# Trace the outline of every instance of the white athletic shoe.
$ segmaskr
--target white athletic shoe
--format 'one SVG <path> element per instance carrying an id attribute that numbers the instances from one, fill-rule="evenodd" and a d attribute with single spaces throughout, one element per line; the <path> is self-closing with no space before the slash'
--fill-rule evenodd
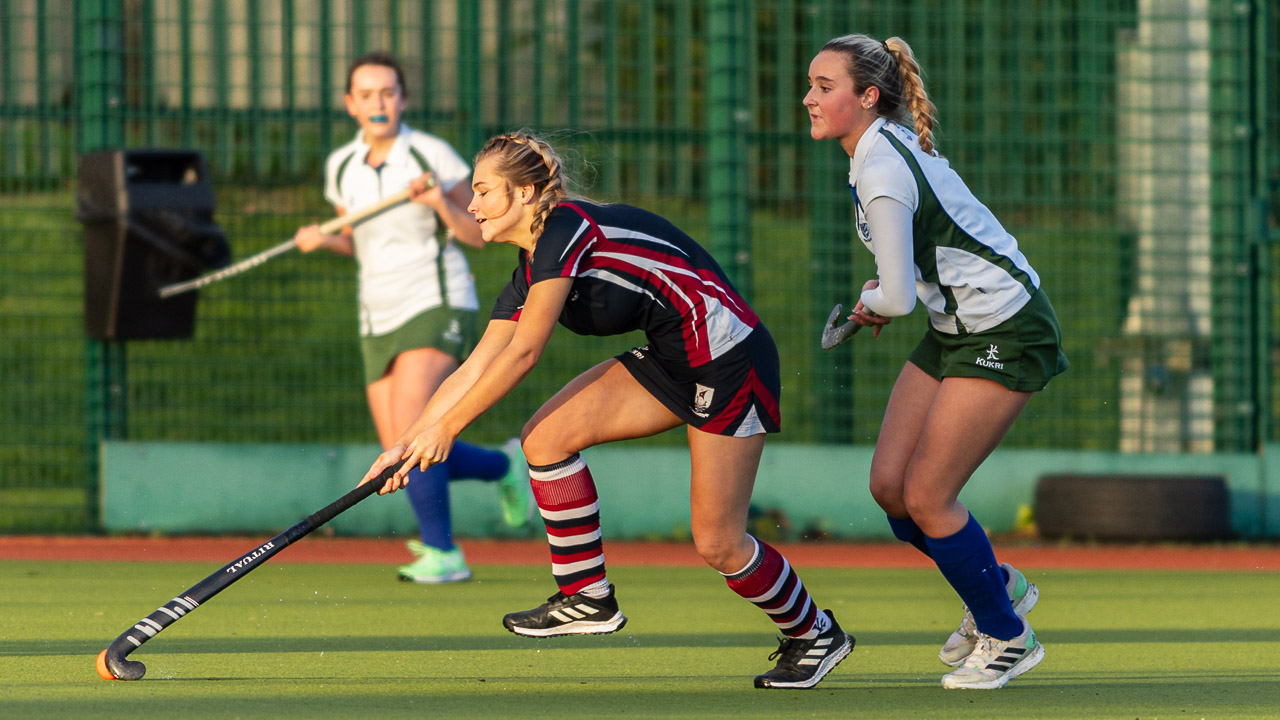
<path id="1" fill-rule="evenodd" d="M 966 605 L 960 627 L 950 635 L 939 654 L 939 658 L 946 666 L 957 667 L 972 653 L 977 641 L 976 622 Z M 1039 593 L 1037 586 L 1026 578 L 1021 572 L 1004 562 L 1000 565 L 1009 573 L 1009 579 L 1005 585 L 1015 613 L 1020 616 L 1024 616 L 1037 604 Z"/>
<path id="2" fill-rule="evenodd" d="M 1003 687 L 1009 680 L 1030 670 L 1040 663 L 1044 656 L 1044 650 L 1026 619 L 1022 617 L 1023 631 L 1019 636 L 1007 641 L 998 640 L 980 632 L 975 633 L 977 639 L 974 650 L 963 662 L 961 667 L 942 677 L 942 686 L 947 689 L 997 689 Z"/>

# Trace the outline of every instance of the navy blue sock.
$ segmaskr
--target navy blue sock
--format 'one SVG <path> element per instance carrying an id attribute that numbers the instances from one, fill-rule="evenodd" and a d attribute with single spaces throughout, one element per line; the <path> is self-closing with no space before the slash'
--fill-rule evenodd
<path id="1" fill-rule="evenodd" d="M 911 544 L 927 556 L 932 557 L 923 532 L 911 518 L 900 519 L 885 515 L 895 537 L 900 540 Z"/>
<path id="2" fill-rule="evenodd" d="M 944 538 L 925 537 L 932 556 L 942 573 L 968 607 L 980 632 L 1001 640 L 1008 640 L 1022 634 L 1022 622 L 1013 611 L 1005 586 L 1001 569 L 996 560 L 988 538 L 979 523 L 970 515 L 967 523 L 959 532 Z"/>
<path id="3" fill-rule="evenodd" d="M 423 544 L 445 551 L 455 548 L 452 539 L 448 484 L 449 480 L 448 463 L 432 465 L 425 473 L 415 466 L 409 473 L 409 481 L 406 488 L 409 501 L 418 521 L 421 540 Z"/>
<path id="4" fill-rule="evenodd" d="M 484 448 L 461 442 L 455 442 L 446 463 L 450 480 L 474 479 L 488 481 L 500 480 L 507 474 L 510 463 L 509 457 L 503 452 Z"/>

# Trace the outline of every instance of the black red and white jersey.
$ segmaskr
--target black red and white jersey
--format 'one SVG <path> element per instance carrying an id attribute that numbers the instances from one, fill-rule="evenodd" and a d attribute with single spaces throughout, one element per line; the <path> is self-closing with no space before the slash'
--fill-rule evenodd
<path id="1" fill-rule="evenodd" d="M 646 334 L 650 351 L 668 366 L 696 368 L 722 356 L 740 344 L 760 321 L 739 295 L 711 255 L 693 239 L 659 215 L 631 206 L 573 201 L 559 204 L 548 216 L 533 255 L 520 251 L 519 263 L 510 282 L 497 299 L 491 318 L 518 320 L 532 284 L 545 280 L 566 277 L 575 279 L 559 322 L 580 335 L 608 336 L 640 329 Z"/>

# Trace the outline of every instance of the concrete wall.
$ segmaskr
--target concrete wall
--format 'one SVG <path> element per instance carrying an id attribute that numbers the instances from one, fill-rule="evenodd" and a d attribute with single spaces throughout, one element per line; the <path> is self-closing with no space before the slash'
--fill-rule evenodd
<path id="1" fill-rule="evenodd" d="M 180 533 L 223 532 L 277 533 L 337 498 L 361 478 L 379 449 L 372 445 L 273 445 L 123 442 L 103 443 L 100 518 L 107 531 Z M 1233 528 L 1240 537 L 1280 537 L 1280 445 L 1272 445 L 1262 454 L 1125 454 L 1106 452 L 998 450 L 978 471 L 961 496 L 986 528 L 995 533 L 1013 531 L 1021 508 L 1032 506 L 1037 478 L 1048 473 L 1220 475 L 1227 479 L 1231 495 Z M 814 525 L 848 539 L 887 539 L 892 537 L 866 486 L 871 447 L 773 445 L 766 449 L 753 498 L 757 507 L 782 509 L 795 532 Z M 606 533 L 616 539 L 688 537 L 688 457 L 686 449 L 615 446 L 596 447 L 584 454 L 597 481 Z M 478 482 L 452 482 L 455 535 L 462 537 L 519 537 L 541 534 L 540 522 L 516 532 L 502 524 L 494 486 Z M 414 535 L 417 527 L 404 495 L 370 498 L 332 522 L 335 532 L 346 535 Z"/>

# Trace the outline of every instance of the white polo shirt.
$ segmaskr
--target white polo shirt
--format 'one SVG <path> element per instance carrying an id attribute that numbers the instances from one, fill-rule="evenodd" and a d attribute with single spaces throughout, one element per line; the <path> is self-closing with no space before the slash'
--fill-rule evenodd
<path id="1" fill-rule="evenodd" d="M 409 202 L 354 227 L 355 256 L 359 267 L 359 312 L 360 334 L 364 336 L 388 334 L 425 310 L 443 306 L 476 311 L 479 306 L 472 276 L 463 252 L 450 241 L 442 244 L 437 239 L 437 219 L 431 207 Z M 351 142 L 330 153 L 326 163 L 325 199 L 351 212 L 406 189 L 410 181 L 430 169 L 445 192 L 470 177 L 470 167 L 450 145 L 441 138 L 403 125 L 382 167 L 375 169 L 365 162 L 370 148 L 364 141 L 362 130 Z"/>
<path id="2" fill-rule="evenodd" d="M 862 134 L 850 163 L 849 183 L 855 198 L 858 236 L 874 252 L 864 209 L 876 197 L 890 197 L 912 210 L 911 247 L 886 247 L 881 251 L 909 253 L 914 263 L 917 295 L 928 310 L 932 327 L 947 334 L 988 330 L 1013 316 L 1028 300 L 1039 285 L 1039 277 L 1022 254 L 1016 242 L 985 205 L 979 202 L 943 157 L 922 151 L 914 131 L 880 117 Z"/>

